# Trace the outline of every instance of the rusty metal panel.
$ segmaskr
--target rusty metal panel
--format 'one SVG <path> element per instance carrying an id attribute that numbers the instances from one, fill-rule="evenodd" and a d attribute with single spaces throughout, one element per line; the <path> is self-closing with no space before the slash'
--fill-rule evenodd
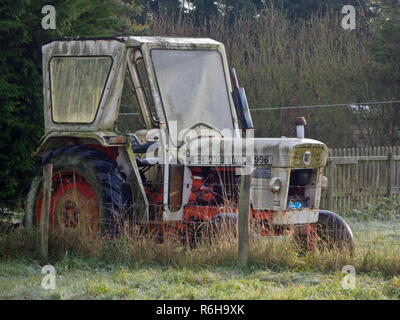
<path id="1" fill-rule="evenodd" d="M 317 223 L 319 215 L 319 211 L 315 209 L 302 209 L 300 210 L 294 210 L 278 211 L 273 213 L 273 225 L 285 225 L 302 224 Z"/>

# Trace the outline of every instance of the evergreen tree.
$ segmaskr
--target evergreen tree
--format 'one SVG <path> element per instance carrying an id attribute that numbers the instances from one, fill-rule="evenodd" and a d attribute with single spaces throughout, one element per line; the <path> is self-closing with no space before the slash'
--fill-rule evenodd
<path id="1" fill-rule="evenodd" d="M 77 0 L 73 1 L 61 0 L 51 1 L 56 10 L 56 30 L 42 30 L 41 21 L 44 16 L 41 12 L 42 7 L 48 4 L 48 1 L 36 0 L 1 0 L 0 15 L 0 104 L 1 111 L 0 124 L 1 131 L 0 138 L 0 202 L 5 203 L 3 200 L 18 197 L 22 194 L 23 185 L 29 181 L 31 171 L 34 165 L 30 153 L 38 146 L 38 142 L 43 133 L 43 103 L 41 45 L 61 37 L 108 36 L 126 34 L 131 34 L 135 31 L 133 25 L 136 16 L 140 15 L 139 9 L 131 2 L 125 3 L 114 0 L 103 1 L 95 0 Z M 16 203 L 7 203 L 11 206 Z"/>

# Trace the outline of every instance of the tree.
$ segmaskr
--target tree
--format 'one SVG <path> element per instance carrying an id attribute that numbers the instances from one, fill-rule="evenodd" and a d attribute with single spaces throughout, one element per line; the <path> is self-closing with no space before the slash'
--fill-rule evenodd
<path id="1" fill-rule="evenodd" d="M 255 16 L 263 9 L 265 5 L 263 0 L 221 0 L 217 2 L 223 13 L 234 18 L 238 18 L 242 15 L 250 15 Z"/>
<path id="2" fill-rule="evenodd" d="M 22 192 L 22 187 L 30 178 L 30 172 L 34 165 L 30 154 L 38 144 L 39 139 L 43 132 L 43 118 L 41 46 L 59 37 L 109 36 L 134 33 L 133 25 L 134 17 L 140 14 L 137 7 L 132 4 L 114 0 L 105 1 L 93 0 L 80 0 L 72 1 L 63 0 L 51 1 L 56 10 L 56 30 L 44 30 L 41 26 L 42 15 L 41 8 L 49 3 L 47 1 L 11 0 L 3 0 L 0 9 L 0 40 L 2 44 L 0 50 L 0 102 L 1 110 L 0 125 L 1 129 L 0 140 L 0 200 L 15 198 Z M 16 204 L 7 202 L 8 206 Z"/>
<path id="3" fill-rule="evenodd" d="M 397 0 L 387 0 L 375 5 L 375 11 L 378 12 L 376 17 L 371 24 L 375 37 L 375 41 L 372 50 L 373 57 L 376 62 L 379 63 L 385 72 L 386 80 L 390 82 L 400 82 L 400 2 Z"/>
<path id="4" fill-rule="evenodd" d="M 341 8 L 346 5 L 352 5 L 361 10 L 366 10 L 366 0 L 266 0 L 266 4 L 269 6 L 273 6 L 278 9 L 284 10 L 288 13 L 289 17 L 299 19 L 305 19 L 309 18 L 312 14 L 319 13 L 325 14 L 329 10 L 333 10 L 339 13 L 341 12 Z"/>
<path id="5" fill-rule="evenodd" d="M 375 76 L 381 77 L 381 81 L 388 90 L 386 100 L 400 100 L 400 4 L 398 0 L 385 0 L 374 4 L 373 9 L 375 16 L 371 23 L 371 28 L 374 34 L 374 42 L 371 49 L 372 56 L 378 67 L 381 72 Z M 372 130 L 374 135 L 378 137 L 383 144 L 398 144 L 400 141 L 399 131 L 400 127 L 400 103 L 376 107 L 372 107 L 369 115 L 370 121 L 374 125 Z"/>
<path id="6" fill-rule="evenodd" d="M 148 4 L 148 9 L 149 9 L 157 14 L 158 14 L 165 13 L 163 14 L 173 15 L 179 12 L 182 8 L 182 6 L 181 1 L 177 0 L 149 0 L 147 1 L 140 1 L 143 2 L 147 2 Z"/>
<path id="7" fill-rule="evenodd" d="M 156 14 L 166 14 L 172 16 L 183 12 L 195 17 L 201 23 L 204 19 L 209 20 L 212 16 L 223 15 L 233 18 L 236 18 L 244 14 L 256 15 L 264 6 L 264 0 L 161 0 L 137 0 L 136 3 L 141 6 L 145 7 L 147 10 Z"/>

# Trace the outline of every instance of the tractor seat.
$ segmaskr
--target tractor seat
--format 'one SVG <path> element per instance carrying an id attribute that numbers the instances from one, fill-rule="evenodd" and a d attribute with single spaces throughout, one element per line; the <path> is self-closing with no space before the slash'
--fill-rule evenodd
<path id="1" fill-rule="evenodd" d="M 144 143 L 143 144 L 141 143 L 136 135 L 132 133 L 131 133 L 127 135 L 128 137 L 128 138 L 132 144 L 134 154 L 135 153 L 146 153 L 149 147 L 156 143 L 156 141 Z"/>
<path id="2" fill-rule="evenodd" d="M 154 141 L 141 144 L 138 138 L 135 134 L 132 133 L 127 135 L 129 140 L 132 144 L 132 148 L 134 153 L 146 153 L 150 147 L 156 143 L 158 141 Z M 157 158 L 136 158 L 136 163 L 139 167 L 143 167 L 155 165 L 159 163 L 161 159 Z"/>

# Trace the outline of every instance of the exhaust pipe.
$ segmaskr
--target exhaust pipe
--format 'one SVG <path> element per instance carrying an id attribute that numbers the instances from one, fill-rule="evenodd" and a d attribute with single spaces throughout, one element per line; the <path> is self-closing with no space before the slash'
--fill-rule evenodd
<path id="1" fill-rule="evenodd" d="M 305 128 L 304 130 L 305 125 L 307 125 L 306 119 L 303 117 L 297 117 L 295 120 L 296 130 L 297 134 L 297 138 L 303 139 L 304 137 L 305 139 Z"/>

